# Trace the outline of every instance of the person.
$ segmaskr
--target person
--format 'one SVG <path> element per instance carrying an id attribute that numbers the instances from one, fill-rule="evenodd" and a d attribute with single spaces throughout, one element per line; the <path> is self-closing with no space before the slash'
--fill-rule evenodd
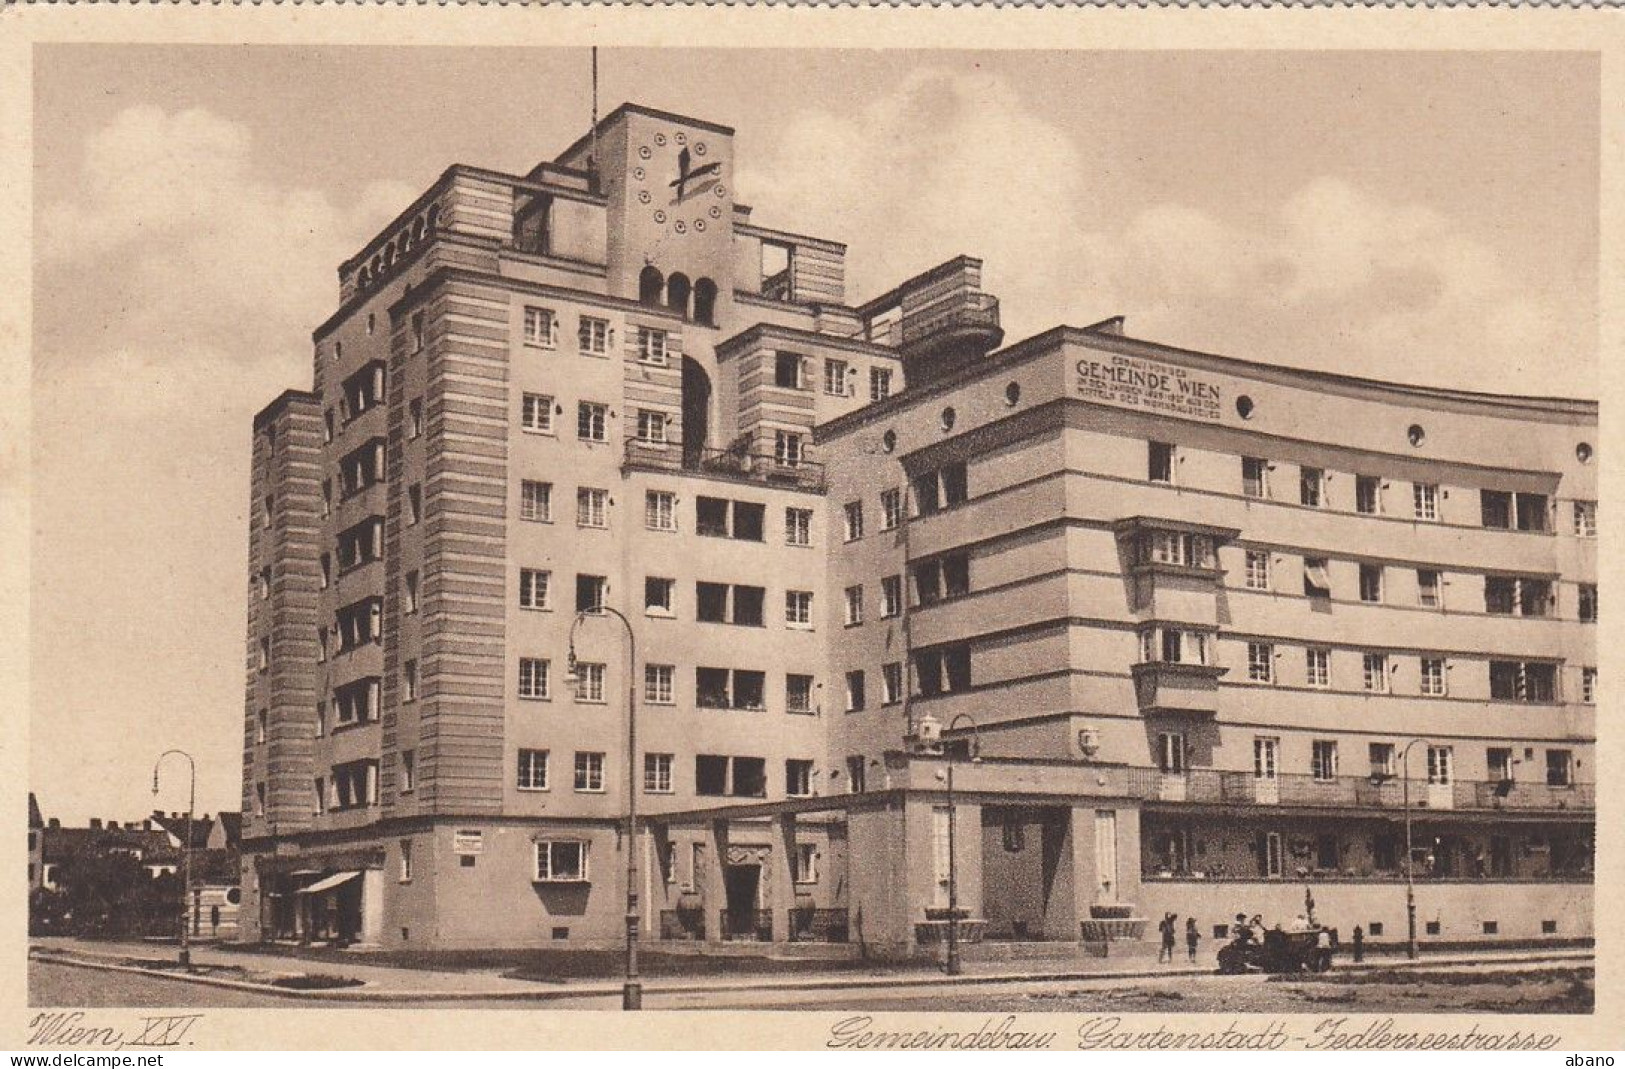
<path id="1" fill-rule="evenodd" d="M 1197 948 L 1200 937 L 1195 917 L 1187 918 L 1185 933 L 1189 962 L 1195 962 L 1197 958 Z"/>
<path id="2" fill-rule="evenodd" d="M 1168 911 L 1158 927 L 1161 935 L 1161 947 L 1159 953 L 1159 964 L 1166 960 L 1169 964 L 1173 961 L 1175 945 L 1175 933 L 1176 915 Z"/>
<path id="3" fill-rule="evenodd" d="M 1235 922 L 1232 926 L 1231 931 L 1232 938 L 1239 943 L 1247 943 L 1251 938 L 1251 931 L 1245 913 L 1238 912 L 1235 916 Z"/>
<path id="4" fill-rule="evenodd" d="M 1365 934 L 1362 926 L 1356 925 L 1352 932 L 1353 950 L 1353 958 L 1354 962 L 1358 963 L 1363 961 L 1364 953 L 1364 942 Z"/>
<path id="5" fill-rule="evenodd" d="M 1249 926 L 1252 932 L 1252 938 L 1258 943 L 1263 944 L 1265 940 L 1266 929 L 1261 914 L 1256 914 L 1250 919 Z"/>

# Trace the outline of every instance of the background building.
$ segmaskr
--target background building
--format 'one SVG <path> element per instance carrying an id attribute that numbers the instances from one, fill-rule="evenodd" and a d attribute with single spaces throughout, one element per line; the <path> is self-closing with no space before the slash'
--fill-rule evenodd
<path id="1" fill-rule="evenodd" d="M 1295 912 L 1310 879 L 1328 916 L 1395 931 L 1396 818 L 1410 769 L 1427 916 L 1441 938 L 1589 934 L 1595 590 L 1595 405 L 1398 387 L 1187 352 L 1126 337 L 1121 321 L 1051 331 L 1007 348 L 976 259 L 953 259 L 861 305 L 846 304 L 841 244 L 761 226 L 732 196 L 732 130 L 627 104 L 555 159 L 519 176 L 455 166 L 339 270 L 339 310 L 316 331 L 312 390 L 286 392 L 255 419 L 244 763 L 245 935 L 441 947 L 604 943 L 621 936 L 627 776 L 639 790 L 642 896 L 649 939 L 847 940 L 878 953 L 908 953 L 935 934 L 925 910 L 947 904 L 947 776 L 955 774 L 959 896 L 991 937 L 1072 942 L 1091 913 L 1175 911 L 1218 924 L 1236 912 Z M 934 722 L 973 764 L 924 751 Z M 638 753 L 627 759 L 627 695 L 638 703 Z"/>

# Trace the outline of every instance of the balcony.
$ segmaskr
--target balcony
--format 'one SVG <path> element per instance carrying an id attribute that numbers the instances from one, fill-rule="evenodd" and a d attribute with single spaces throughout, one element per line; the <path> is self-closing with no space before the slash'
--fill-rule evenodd
<path id="1" fill-rule="evenodd" d="M 1138 768 L 1128 770 L 1131 795 L 1150 801 L 1235 805 L 1379 810 L 1398 813 L 1404 806 L 1405 787 L 1400 779 L 1346 776 L 1323 778 L 1295 773 L 1260 778 L 1249 772 L 1202 769 L 1174 772 Z M 1479 811 L 1500 809 L 1527 812 L 1595 811 L 1595 785 L 1577 784 L 1566 788 L 1534 783 L 1504 783 L 1457 780 L 1448 784 L 1433 784 L 1413 778 L 1409 787 L 1410 805 L 1415 814 L 1442 810 Z"/>
<path id="2" fill-rule="evenodd" d="M 824 465 L 804 459 L 786 461 L 766 453 L 756 453 L 738 449 L 690 448 L 675 440 L 662 443 L 629 437 L 625 444 L 623 469 L 668 472 L 687 472 L 739 482 L 821 493 L 825 490 Z"/>
<path id="3" fill-rule="evenodd" d="M 1142 713 L 1196 716 L 1209 718 L 1217 715 L 1218 681 L 1229 669 L 1210 665 L 1158 661 L 1141 663 L 1131 666 L 1138 703 Z"/>
<path id="4" fill-rule="evenodd" d="M 1002 339 L 999 300 L 991 294 L 961 290 L 952 300 L 940 301 L 913 315 L 907 315 L 901 320 L 897 334 L 901 348 L 942 344 L 946 341 L 959 340 L 961 336 L 981 340 L 992 339 L 989 349 Z"/>

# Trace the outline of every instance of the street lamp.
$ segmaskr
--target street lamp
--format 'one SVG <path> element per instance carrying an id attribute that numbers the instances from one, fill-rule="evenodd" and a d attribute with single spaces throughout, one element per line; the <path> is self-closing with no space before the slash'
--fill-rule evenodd
<path id="1" fill-rule="evenodd" d="M 575 635 L 577 628 L 586 617 L 608 614 L 618 619 L 625 628 L 629 647 L 627 714 L 627 746 L 626 769 L 627 799 L 625 950 L 623 993 L 623 1011 L 640 1010 L 642 990 L 638 972 L 637 946 L 640 916 L 639 911 L 637 851 L 636 734 L 636 637 L 630 621 L 618 610 L 602 604 L 589 611 L 578 611 L 570 627 L 567 681 L 573 685 L 578 681 Z"/>
<path id="2" fill-rule="evenodd" d="M 948 946 L 946 968 L 948 975 L 961 975 L 963 970 L 959 949 L 959 926 L 960 916 L 957 891 L 957 855 L 956 842 L 957 812 L 954 781 L 955 751 L 951 743 L 942 740 L 933 745 L 947 758 L 946 787 L 948 814 Z M 970 724 L 973 734 L 969 748 L 971 763 L 979 763 L 980 738 L 978 723 L 969 713 L 961 712 L 951 720 L 948 731 L 952 733 L 963 719 Z M 921 720 L 919 736 L 923 741 L 939 738 L 934 717 L 928 714 Z"/>
<path id="3" fill-rule="evenodd" d="M 1416 911 L 1414 891 L 1413 864 L 1412 821 L 1411 816 L 1408 759 L 1411 748 L 1424 740 L 1414 737 L 1404 747 L 1402 753 L 1402 790 L 1405 836 L 1405 864 L 1407 927 L 1407 955 L 1410 960 L 1415 960 L 1419 957 L 1416 928 Z"/>
<path id="4" fill-rule="evenodd" d="M 159 791 L 159 769 L 164 759 L 173 754 L 185 757 L 188 762 L 190 771 L 190 787 L 183 848 L 183 875 L 181 891 L 182 904 L 180 942 L 178 961 L 181 966 L 189 970 L 191 965 L 189 935 L 190 931 L 191 893 L 192 826 L 196 784 L 195 761 L 189 753 L 178 749 L 170 749 L 160 754 L 154 766 L 152 791 L 155 796 Z"/>

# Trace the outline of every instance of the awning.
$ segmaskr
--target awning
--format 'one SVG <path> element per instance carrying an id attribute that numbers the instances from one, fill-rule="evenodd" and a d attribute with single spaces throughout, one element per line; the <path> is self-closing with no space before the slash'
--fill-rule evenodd
<path id="1" fill-rule="evenodd" d="M 338 873 L 327 877 L 307 887 L 298 890 L 295 894 L 312 894 L 330 890 L 361 876 L 361 872 L 356 871 Z"/>

